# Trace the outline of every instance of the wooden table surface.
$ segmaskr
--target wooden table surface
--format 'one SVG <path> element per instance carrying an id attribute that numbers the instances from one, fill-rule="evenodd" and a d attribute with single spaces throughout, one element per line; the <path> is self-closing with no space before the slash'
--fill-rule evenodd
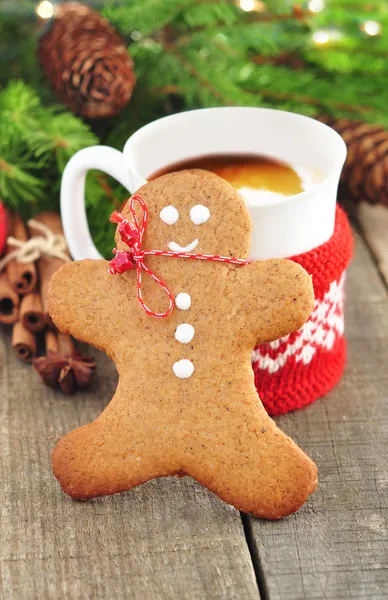
<path id="1" fill-rule="evenodd" d="M 62 493 L 50 470 L 50 453 L 57 440 L 67 432 L 97 417 L 114 391 L 116 376 L 108 358 L 98 354 L 98 373 L 93 390 L 70 399 L 43 386 L 31 368 L 17 361 L 11 351 L 9 335 L 0 335 L 0 600 L 75 600 L 260 599 L 265 600 L 334 599 L 387 599 L 388 593 L 388 329 L 387 262 L 388 210 L 367 208 L 361 212 L 364 234 L 356 233 L 356 254 L 348 273 L 346 323 L 349 357 L 345 377 L 333 392 L 310 407 L 278 419 L 278 423 L 318 464 L 320 481 L 318 490 L 298 513 L 278 522 L 261 521 L 242 515 L 188 478 L 156 480 L 128 493 L 83 503 L 75 502 Z"/>

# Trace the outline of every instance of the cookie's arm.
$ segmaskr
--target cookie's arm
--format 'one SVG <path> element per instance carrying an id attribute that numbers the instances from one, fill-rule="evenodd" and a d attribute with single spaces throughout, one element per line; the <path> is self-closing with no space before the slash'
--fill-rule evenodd
<path id="1" fill-rule="evenodd" d="M 313 309 L 314 296 L 311 278 L 305 270 L 298 264 L 286 259 L 275 259 L 252 263 L 239 269 L 237 278 L 241 289 L 240 301 L 242 318 L 246 319 L 246 329 L 252 332 L 252 346 L 265 342 L 278 339 L 300 328 L 307 320 Z"/>
<path id="2" fill-rule="evenodd" d="M 115 324 L 117 320 L 115 313 L 117 306 L 115 299 L 120 291 L 116 289 L 120 284 L 120 278 L 109 275 L 108 270 L 109 262 L 101 260 L 84 260 L 67 263 L 54 273 L 49 285 L 48 296 L 48 307 L 51 318 L 58 329 L 64 333 L 68 333 L 80 340 L 91 344 L 101 349 L 109 350 L 113 339 Z"/>

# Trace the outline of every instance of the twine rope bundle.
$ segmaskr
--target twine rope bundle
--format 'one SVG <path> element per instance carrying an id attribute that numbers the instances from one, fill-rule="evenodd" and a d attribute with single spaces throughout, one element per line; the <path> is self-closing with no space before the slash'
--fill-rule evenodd
<path id="1" fill-rule="evenodd" d="M 34 236 L 26 241 L 18 240 L 11 236 L 7 238 L 7 244 L 15 247 L 15 250 L 7 254 L 0 262 L 0 272 L 2 272 L 8 263 L 14 260 L 24 264 L 30 263 L 34 262 L 43 256 L 60 259 L 68 263 L 71 259 L 66 253 L 67 248 L 65 239 L 63 235 L 54 234 L 48 226 L 31 218 L 27 223 L 29 227 L 35 228 L 41 235 Z"/>

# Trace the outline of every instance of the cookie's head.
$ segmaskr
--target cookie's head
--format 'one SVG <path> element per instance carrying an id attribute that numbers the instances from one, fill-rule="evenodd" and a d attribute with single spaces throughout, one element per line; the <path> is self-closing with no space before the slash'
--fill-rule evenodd
<path id="1" fill-rule="evenodd" d="M 219 255 L 246 259 L 250 245 L 251 223 L 249 214 L 242 199 L 235 189 L 223 179 L 209 172 L 201 170 L 187 170 L 165 175 L 144 185 L 137 192 L 144 200 L 148 209 L 148 221 L 142 249 L 151 249 Z M 122 214 L 131 221 L 128 204 Z"/>

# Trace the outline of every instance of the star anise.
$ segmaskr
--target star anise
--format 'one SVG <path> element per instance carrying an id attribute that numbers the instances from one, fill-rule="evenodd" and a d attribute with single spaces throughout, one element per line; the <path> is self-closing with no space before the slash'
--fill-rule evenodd
<path id="1" fill-rule="evenodd" d="M 78 389 L 83 389 L 89 386 L 93 378 L 95 370 L 95 363 L 92 358 L 80 354 L 68 355 L 64 355 L 59 352 L 48 351 L 47 355 L 34 359 L 33 363 L 34 367 L 44 382 L 49 386 L 54 388 L 59 387 L 65 394 L 72 394 Z"/>

